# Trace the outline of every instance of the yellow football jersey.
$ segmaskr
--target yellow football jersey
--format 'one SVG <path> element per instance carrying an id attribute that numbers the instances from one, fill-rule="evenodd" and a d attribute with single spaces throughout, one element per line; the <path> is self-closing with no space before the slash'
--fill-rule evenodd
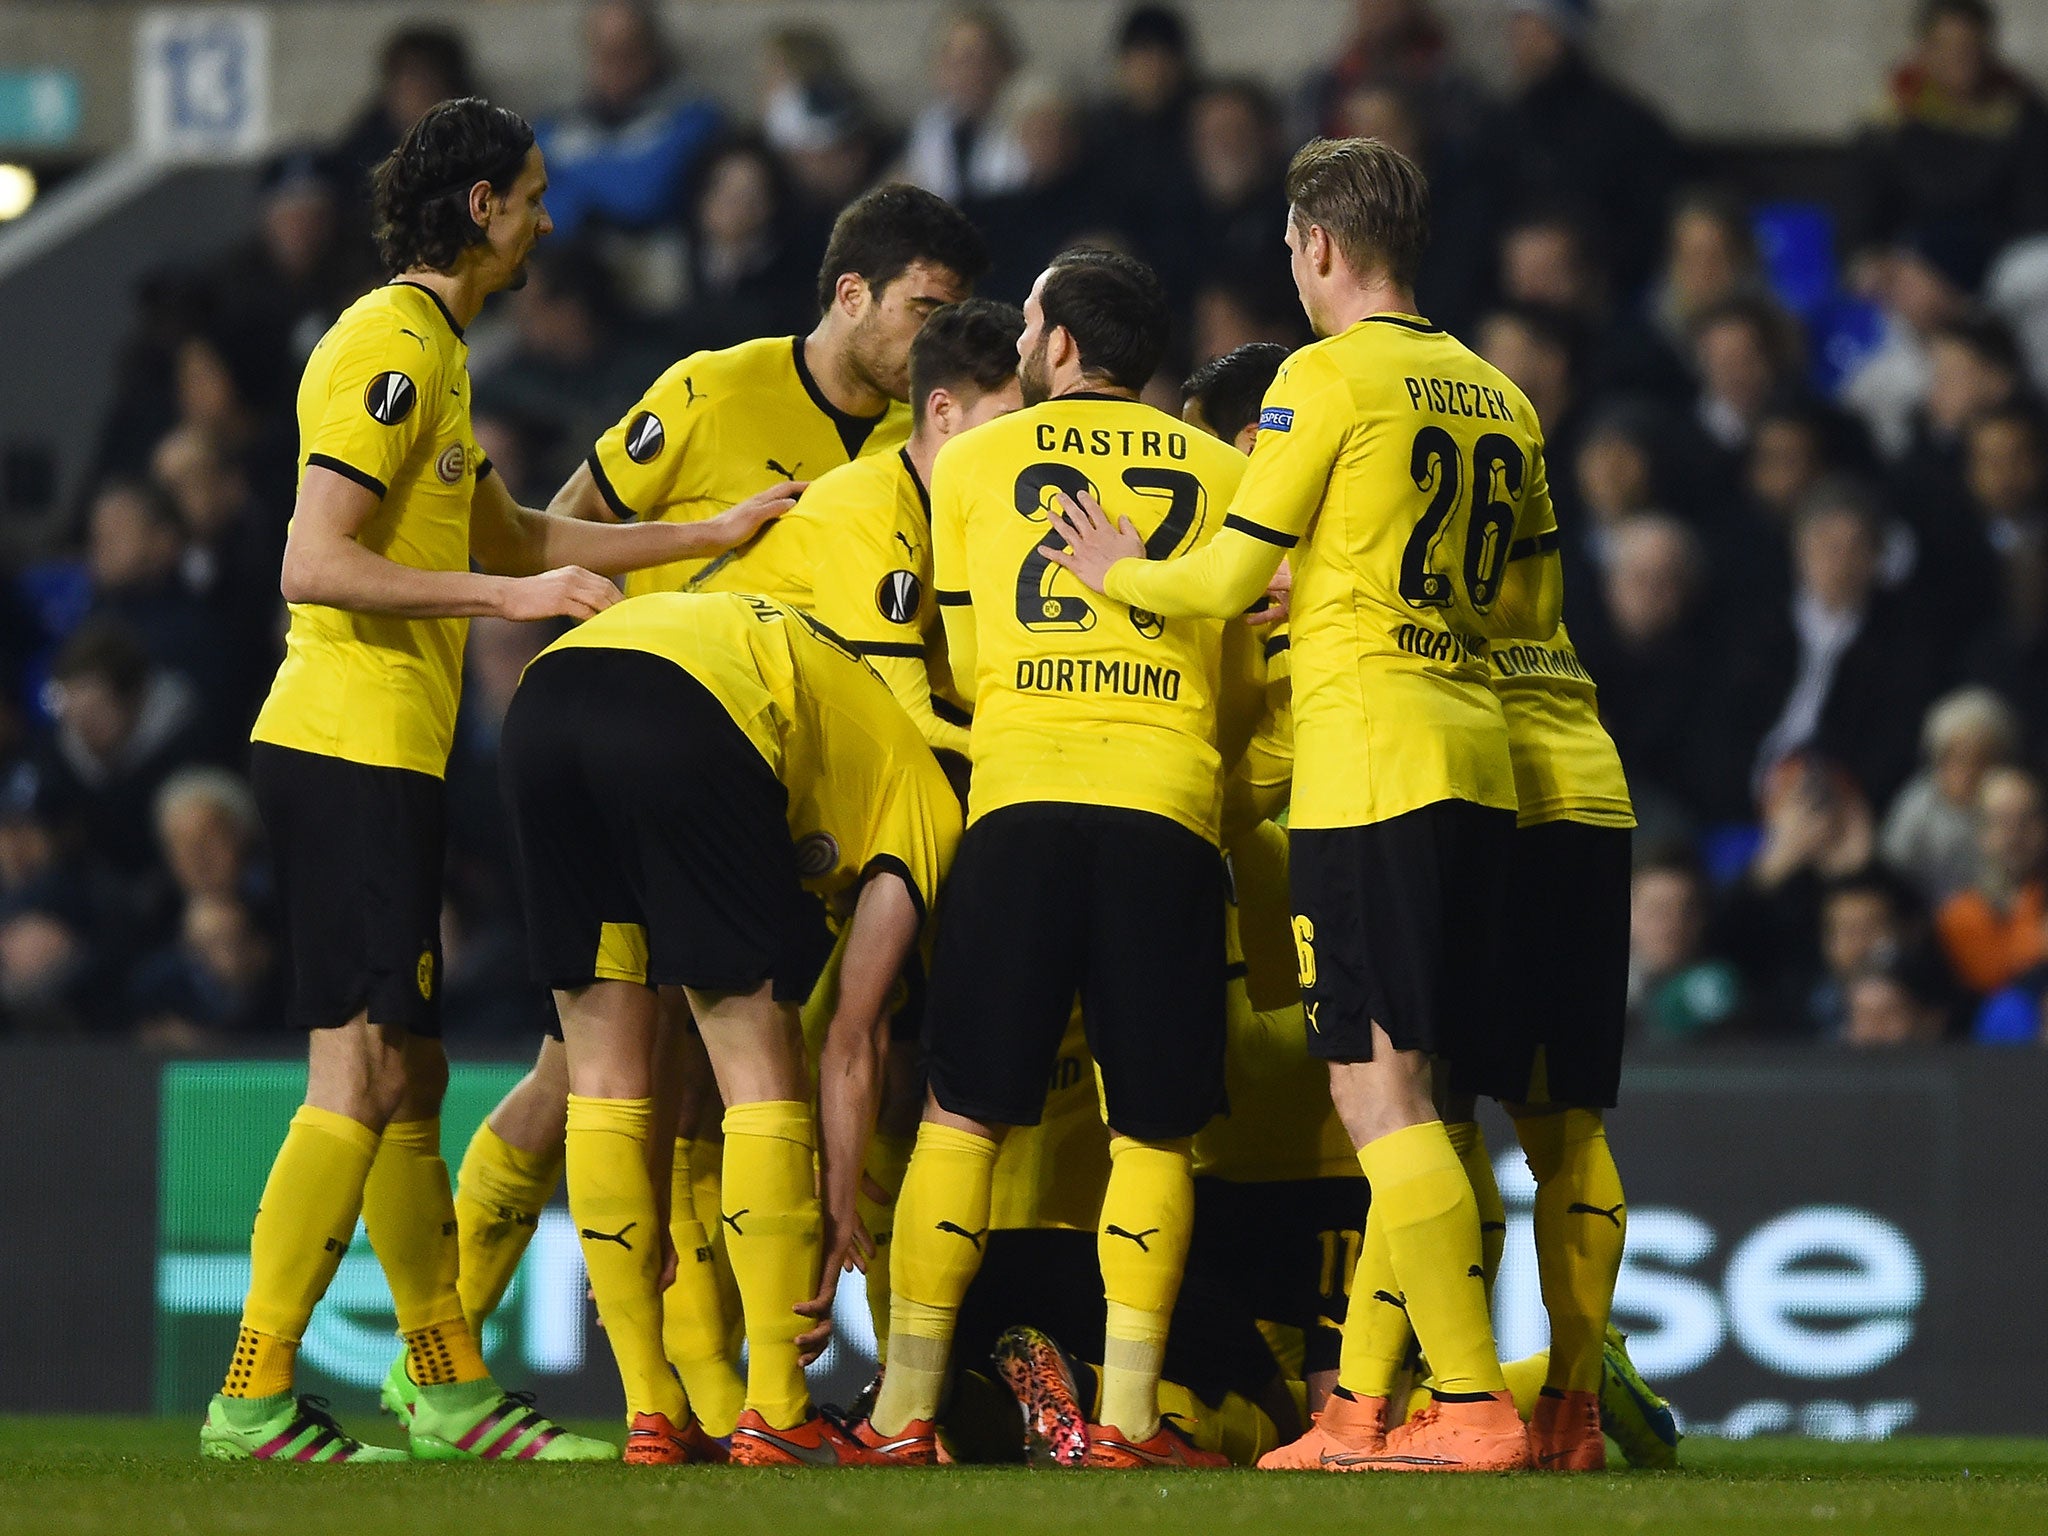
<path id="1" fill-rule="evenodd" d="M 1234 679 L 1226 644 L 1223 706 L 1219 710 L 1219 740 L 1222 745 L 1225 777 L 1222 825 L 1226 849 L 1241 832 L 1285 812 L 1292 785 L 1294 749 L 1288 636 L 1284 624 L 1247 631 L 1259 660 L 1248 675 Z M 1243 735 L 1247 704 L 1257 710 L 1247 737 Z"/>
<path id="2" fill-rule="evenodd" d="M 1526 826 L 1560 819 L 1624 828 L 1636 825 L 1632 804 L 1618 752 L 1600 720 L 1595 683 L 1582 664 L 1562 624 L 1549 642 L 1497 641 L 1488 649 L 1494 685 L 1504 709 L 1519 803 L 1518 825 Z"/>
<path id="3" fill-rule="evenodd" d="M 1215 716 L 1219 683 L 1221 620 L 1173 620 L 1090 593 L 1043 553 L 1056 491 L 1092 493 L 1111 518 L 1130 518 L 1158 559 L 1204 545 L 1213 535 L 1247 465 L 1234 449 L 1141 402 L 1085 392 L 1066 396 L 996 419 L 950 440 L 940 451 L 934 474 L 934 572 L 955 678 L 972 704 L 970 821 L 1004 805 L 1045 800 L 1127 808 L 1163 814 L 1215 842 L 1221 801 Z"/>
<path id="4" fill-rule="evenodd" d="M 758 597 L 727 594 L 658 593 L 622 601 L 569 632 L 548 649 L 591 647 L 645 651 L 672 661 L 693 676 L 722 703 L 788 791 L 787 821 L 806 888 L 828 899 L 854 888 L 870 870 L 885 869 L 902 876 L 928 911 L 961 833 L 959 806 L 937 762 L 878 676 L 863 661 L 797 611 Z"/>
<path id="5" fill-rule="evenodd" d="M 686 585 L 690 591 L 752 592 L 806 611 L 874 665 L 932 746 L 966 752 L 967 731 L 934 715 L 925 651 L 930 637 L 938 628 L 932 582 L 930 501 L 904 448 L 890 454 L 869 454 L 829 471 L 811 484 L 796 506 L 766 527 L 744 547 L 710 562 Z"/>
<path id="6" fill-rule="evenodd" d="M 727 349 L 690 354 L 663 373 L 628 414 L 600 438 L 587 459 L 598 489 L 615 514 L 624 519 L 692 521 L 710 517 L 784 479 L 812 480 L 862 454 L 890 453 L 908 439 L 909 407 L 898 402 L 878 417 L 852 417 L 832 407 L 806 366 L 801 336 L 752 340 Z M 681 589 L 708 561 L 691 559 L 629 573 L 624 584 L 629 595 Z"/>
<path id="7" fill-rule="evenodd" d="M 990 1218 L 992 1229 L 1011 1230 L 1049 1227 L 1091 1231 L 1098 1219 L 1110 1169 L 1109 1135 L 1102 1112 L 1095 1066 L 1078 1007 L 1073 1010 L 1060 1046 L 1040 1124 L 1010 1129 L 1002 1142 L 994 1169 Z"/>
<path id="8" fill-rule="evenodd" d="M 308 358 L 297 396 L 300 480 L 310 465 L 332 470 L 376 493 L 381 504 L 356 538 L 363 547 L 391 561 L 424 570 L 469 570 L 471 498 L 476 481 L 490 470 L 472 436 L 466 343 L 440 298 L 418 285 L 397 280 L 352 303 Z M 467 619 L 369 615 L 313 603 L 291 606 L 285 656 L 252 731 L 252 740 L 363 763 L 444 775 L 459 701 Z"/>
<path id="9" fill-rule="evenodd" d="M 1292 355 L 1266 395 L 1257 444 L 1218 541 L 1193 561 L 1119 561 L 1105 583 L 1118 600 L 1165 613 L 1201 612 L 1214 593 L 1256 589 L 1279 549 L 1295 551 L 1290 626 L 1296 760 L 1289 825 L 1316 828 L 1369 824 L 1451 797 L 1511 810 L 1517 803 L 1501 707 L 1490 686 L 1484 637 L 1501 631 L 1491 615 L 1513 558 L 1554 550 L 1556 534 L 1536 413 L 1514 383 L 1439 328 L 1411 316 L 1373 315 Z"/>
<path id="10" fill-rule="evenodd" d="M 1193 1148 L 1194 1172 L 1240 1183 L 1363 1176 L 1349 1137 L 1331 1101 L 1327 1065 L 1307 1052 L 1308 1033 L 1298 995 L 1278 1007 L 1255 1011 L 1249 995 L 1240 933 L 1286 925 L 1289 911 L 1283 831 L 1268 822 L 1248 844 L 1278 857 L 1232 860 L 1236 897 L 1227 927 L 1232 974 L 1227 999 L 1226 1086 L 1229 1106 L 1196 1136 Z"/>

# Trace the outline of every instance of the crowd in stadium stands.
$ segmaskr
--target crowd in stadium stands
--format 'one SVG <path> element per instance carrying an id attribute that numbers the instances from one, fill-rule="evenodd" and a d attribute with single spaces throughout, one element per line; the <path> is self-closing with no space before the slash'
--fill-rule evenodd
<path id="1" fill-rule="evenodd" d="M 1420 303 L 1517 380 L 1540 410 L 1565 543 L 1569 622 L 1629 771 L 1638 810 L 1634 1008 L 1642 1046 L 1759 1037 L 1848 1043 L 2041 1039 L 2048 968 L 2048 411 L 2048 107 L 2002 59 L 1984 0 L 1930 0 L 1823 207 L 1755 207 L 1699 178 L 1706 157 L 1596 64 L 1586 0 L 1505 0 L 1513 78 L 1498 94 L 1469 75 L 1426 0 L 1359 0 L 1349 43 L 1293 95 L 1218 70 L 1184 15 L 1152 4 L 1128 12 L 1099 98 L 1033 71 L 1030 42 L 992 10 L 955 11 L 932 39 L 928 101 L 903 123 L 877 109 L 827 26 L 788 27 L 764 38 L 755 110 L 738 118 L 690 88 L 690 48 L 643 5 L 611 0 L 590 9 L 578 99 L 528 102 L 550 169 L 554 233 L 520 290 L 472 332 L 477 436 L 521 500 L 540 505 L 664 365 L 687 351 L 810 326 L 816 265 L 835 209 L 878 178 L 912 178 L 969 209 L 998 255 L 982 291 L 1015 300 L 1054 251 L 1083 240 L 1129 248 L 1157 266 L 1177 306 L 1179 353 L 1156 392 L 1172 408 L 1185 369 L 1247 340 L 1307 341 L 1280 242 L 1286 158 L 1311 133 L 1378 135 L 1415 157 L 1431 177 L 1435 232 Z M 336 144 L 282 155 L 265 170 L 257 226 L 209 265 L 147 282 L 72 541 L 16 576 L 0 616 L 0 652 L 11 678 L 0 743 L 0 1009 L 10 1030 L 127 1032 L 174 1050 L 278 1031 L 277 971 L 260 831 L 238 766 L 282 633 L 277 571 L 294 485 L 293 387 L 308 350 L 373 271 L 366 174 L 429 103 L 482 88 L 459 31 L 417 26 L 384 43 L 378 92 Z M 445 992 L 455 1040 L 520 1035 L 541 1017 L 520 975 L 493 763 L 498 720 L 542 629 L 477 621 L 455 762 Z"/>

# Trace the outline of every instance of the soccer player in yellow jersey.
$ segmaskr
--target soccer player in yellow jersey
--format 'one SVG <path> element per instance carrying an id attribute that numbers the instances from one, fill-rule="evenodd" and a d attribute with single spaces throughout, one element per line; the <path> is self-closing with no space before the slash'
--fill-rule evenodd
<path id="1" fill-rule="evenodd" d="M 663 1230 L 647 1153 L 660 1086 L 656 985 L 683 987 L 726 1103 L 722 1223 L 744 1306 L 750 1355 L 747 1403 L 732 1437 L 731 1459 L 755 1465 L 861 1464 L 874 1458 L 811 1406 L 800 1363 L 801 1306 L 828 1307 L 842 1263 L 863 1263 L 868 1250 L 853 1203 L 878 1102 L 887 1000 L 959 838 L 959 806 L 932 755 L 872 669 L 804 616 L 764 599 L 734 595 L 655 594 L 624 602 L 575 629 L 531 663 L 507 712 L 502 753 L 536 979 L 555 989 L 571 1077 L 566 1180 L 594 1291 L 627 1390 L 630 1461 L 665 1464 L 724 1457 L 696 1424 L 662 1347 Z M 817 1129 L 798 1014 L 832 948 L 818 896 L 851 914 L 834 1013 L 819 1054 Z"/>
<path id="2" fill-rule="evenodd" d="M 768 495 L 694 526 L 607 529 L 519 508 L 473 441 L 463 331 L 492 292 L 518 285 L 534 242 L 548 231 L 545 170 L 530 127 L 513 113 L 467 97 L 426 112 L 376 173 L 379 248 L 393 281 L 350 306 L 312 353 L 299 390 L 300 482 L 280 582 L 291 611 L 285 658 L 252 732 L 251 772 L 278 871 L 291 971 L 290 1018 L 309 1032 L 307 1093 L 270 1173 L 252 1231 L 250 1284 L 232 1364 L 201 1429 L 201 1451 L 214 1458 L 337 1462 L 393 1455 L 356 1442 L 292 1390 L 294 1351 L 362 1216 L 390 1284 L 418 1401 L 406 1422 L 415 1456 L 545 1460 L 611 1457 L 612 1446 L 563 1432 L 491 1381 L 457 1299 L 454 1221 L 437 1120 L 447 1073 L 438 1020 L 445 775 L 469 616 L 589 618 L 617 597 L 605 574 L 734 544 L 788 502 Z"/>
<path id="3" fill-rule="evenodd" d="M 1412 282 L 1427 232 L 1427 186 L 1412 162 L 1376 140 L 1313 141 L 1290 164 L 1287 239 L 1298 289 L 1319 341 L 1293 356 L 1268 393 L 1253 458 L 1221 531 L 1206 549 L 1182 559 L 1150 560 L 1142 539 L 1077 497 L 1056 525 L 1048 556 L 1112 598 L 1167 616 L 1238 613 L 1265 586 L 1283 555 L 1294 550 L 1290 631 L 1297 760 L 1289 820 L 1294 926 L 1312 1051 L 1331 1062 L 1332 1094 L 1374 1190 L 1362 1266 L 1382 1243 L 1437 1383 L 1435 1410 L 1383 1434 L 1384 1401 L 1358 1398 L 1345 1380 L 1288 1464 L 1368 1470 L 1491 1470 L 1526 1466 L 1527 1440 L 1504 1385 L 1486 1309 L 1476 1199 L 1433 1103 L 1431 1056 L 1461 1056 L 1481 1022 L 1516 796 L 1504 717 L 1486 672 L 1485 643 L 1495 637 L 1547 638 L 1556 629 L 1561 591 L 1539 424 L 1529 403 L 1506 377 L 1414 312 Z"/>
<path id="4" fill-rule="evenodd" d="M 685 357 L 660 376 L 628 414 L 603 435 L 551 504 L 550 510 L 590 519 L 689 521 L 711 516 L 780 481 L 811 479 L 863 455 L 887 455 L 901 447 L 910 429 L 908 355 L 912 339 L 933 309 L 966 298 L 989 261 L 974 225 L 941 198 L 916 187 L 898 184 L 874 189 L 847 205 L 834 224 L 818 279 L 819 323 L 805 336 L 764 338 Z M 680 589 L 709 562 L 688 559 L 628 576 L 627 593 Z"/>
<path id="5" fill-rule="evenodd" d="M 1016 372 L 1016 342 L 1025 321 L 1015 306 L 988 299 L 972 299 L 934 311 L 910 346 L 911 432 L 910 440 L 893 454 L 866 454 L 811 481 L 799 505 L 749 545 L 741 558 L 714 563 L 691 582 L 691 590 L 753 592 L 802 608 L 875 665 L 933 748 L 967 753 L 967 727 L 937 713 L 924 658 L 939 627 L 932 583 L 932 519 L 929 491 L 935 458 L 948 439 L 1022 406 Z"/>
<path id="6" fill-rule="evenodd" d="M 1087 1432 L 1089 1466 L 1211 1464 L 1160 1418 L 1155 1389 L 1187 1240 L 1191 1198 L 1187 1142 L 1221 1104 L 1224 1020 L 1223 871 L 1217 846 L 1220 766 L 1214 739 L 1222 624 L 1173 620 L 1084 593 L 1040 552 L 1055 494 L 1092 492 L 1136 521 L 1160 556 L 1207 543 L 1245 467 L 1240 454 L 1136 399 L 1165 352 L 1169 317 L 1156 277 L 1140 263 L 1108 251 L 1060 256 L 1033 285 L 1019 348 L 1025 408 L 953 439 L 938 455 L 933 478 L 934 572 L 953 670 L 974 711 L 969 824 L 938 936 L 926 1023 L 930 1093 L 895 1222 L 889 1364 L 872 1416 L 855 1431 L 903 1460 L 931 1459 L 933 1420 L 961 1298 L 977 1267 L 1001 1130 L 1039 1120 L 1049 1070 L 1077 993 L 1103 1083 L 1113 1162 L 1097 1235 L 1109 1311 L 1102 1420 Z"/>

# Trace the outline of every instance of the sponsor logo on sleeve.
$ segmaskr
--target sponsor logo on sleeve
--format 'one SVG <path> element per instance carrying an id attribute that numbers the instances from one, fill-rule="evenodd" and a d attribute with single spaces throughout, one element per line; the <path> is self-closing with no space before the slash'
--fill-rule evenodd
<path id="1" fill-rule="evenodd" d="M 819 831 L 806 835 L 797 842 L 795 850 L 800 877 L 806 879 L 819 879 L 837 867 L 840 854 L 839 844 L 830 833 Z"/>
<path id="2" fill-rule="evenodd" d="M 467 455 L 461 444 L 451 444 L 439 456 L 436 463 L 436 475 L 446 485 L 455 485 L 462 479 Z"/>

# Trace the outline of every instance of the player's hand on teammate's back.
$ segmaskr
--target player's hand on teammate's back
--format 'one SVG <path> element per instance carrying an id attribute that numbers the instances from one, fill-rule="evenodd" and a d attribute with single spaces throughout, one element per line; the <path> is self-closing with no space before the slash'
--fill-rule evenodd
<path id="1" fill-rule="evenodd" d="M 513 620 L 535 620 L 557 617 L 585 620 L 611 606 L 621 595 L 612 581 L 577 566 L 566 566 L 537 575 L 511 579 L 503 590 L 501 616 Z"/>
<path id="2" fill-rule="evenodd" d="M 1249 626 L 1258 627 L 1287 622 L 1291 610 L 1291 565 L 1289 560 L 1283 559 L 1265 590 L 1265 602 L 1244 616 L 1244 622 Z"/>
<path id="3" fill-rule="evenodd" d="M 1102 593 L 1108 567 L 1125 558 L 1146 558 L 1144 542 L 1128 517 L 1112 523 L 1098 502 L 1085 492 L 1074 498 L 1061 491 L 1057 497 L 1060 510 L 1051 514 L 1050 522 L 1053 532 L 1066 540 L 1067 547 L 1041 546 L 1041 553 L 1073 574 L 1090 589 Z"/>
<path id="4" fill-rule="evenodd" d="M 724 512 L 704 521 L 703 526 L 707 533 L 716 531 L 718 542 L 728 547 L 738 546 L 753 536 L 762 526 L 792 508 L 810 482 L 783 481 L 736 504 Z"/>

